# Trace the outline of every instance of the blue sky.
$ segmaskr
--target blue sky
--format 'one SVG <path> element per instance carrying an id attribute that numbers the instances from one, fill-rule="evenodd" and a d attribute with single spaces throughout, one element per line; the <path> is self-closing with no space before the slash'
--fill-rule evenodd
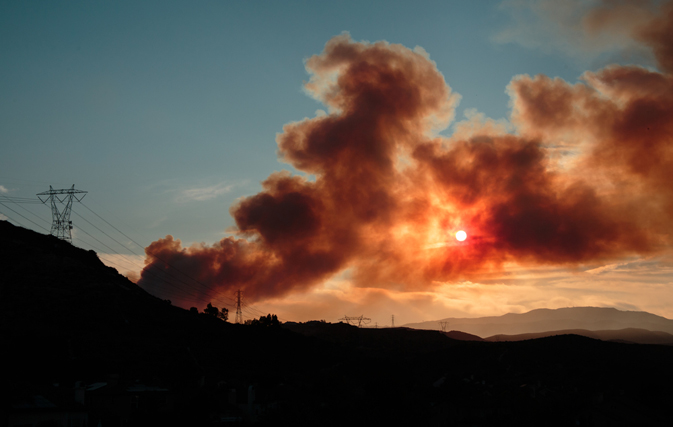
<path id="1" fill-rule="evenodd" d="M 216 243 L 234 223 L 228 209 L 236 199 L 258 193 L 261 181 L 274 171 L 293 168 L 277 161 L 275 137 L 287 123 L 314 116 L 324 106 L 305 94 L 301 85 L 309 78 L 303 63 L 309 56 L 320 53 L 328 39 L 347 30 L 354 40 L 385 41 L 425 49 L 454 92 L 462 97 L 455 116 L 459 120 L 472 108 L 495 120 L 509 120 L 509 99 L 505 89 L 514 76 L 544 74 L 574 83 L 586 69 L 596 69 L 610 62 L 637 62 L 650 67 L 652 63 L 639 53 L 622 54 L 607 42 L 592 49 L 547 29 L 535 6 L 549 2 L 386 1 L 230 1 L 0 2 L 0 192 L 5 196 L 30 197 L 49 188 L 75 187 L 89 192 L 84 200 L 87 205 L 144 246 L 170 233 L 184 242 Z M 46 206 L 26 205 L 32 214 L 18 210 L 34 220 L 33 213 L 49 223 L 51 214 Z M 29 228 L 44 231 L 1 205 L 0 213 Z M 87 226 L 73 216 L 79 245 L 89 248 L 84 235 L 76 230 Z M 498 308 L 475 312 L 463 307 L 457 314 L 496 314 Z M 423 320 L 418 312 L 407 320 Z M 104 239 L 94 228 L 87 231 Z M 513 309 L 535 308 L 524 304 Z M 576 1 L 578 7 L 591 2 Z M 120 254 L 127 250 L 114 246 Z"/>

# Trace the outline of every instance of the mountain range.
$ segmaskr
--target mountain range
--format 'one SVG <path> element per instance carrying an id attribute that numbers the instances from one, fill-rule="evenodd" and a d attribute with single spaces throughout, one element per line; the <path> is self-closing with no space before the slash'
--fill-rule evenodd
<path id="1" fill-rule="evenodd" d="M 640 311 L 622 311 L 614 308 L 592 307 L 573 307 L 554 309 L 538 309 L 523 313 L 511 313 L 500 316 L 494 316 L 474 318 L 448 318 L 432 321 L 406 324 L 402 326 L 415 329 L 436 330 L 440 329 L 440 322 L 448 322 L 446 329 L 455 330 L 485 338 L 501 335 L 541 334 L 553 332 L 578 330 L 595 331 L 613 331 L 629 329 L 636 329 L 673 334 L 673 320 L 649 313 Z M 634 331 L 628 332 L 633 335 Z"/>

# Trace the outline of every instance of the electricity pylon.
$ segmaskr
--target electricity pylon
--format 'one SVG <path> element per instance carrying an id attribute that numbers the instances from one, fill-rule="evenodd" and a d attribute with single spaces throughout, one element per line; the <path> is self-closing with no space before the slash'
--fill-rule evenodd
<path id="1" fill-rule="evenodd" d="M 73 200 L 80 202 L 88 191 L 76 190 L 74 185 L 69 189 L 64 189 L 54 190 L 50 184 L 50 190 L 36 194 L 42 203 L 50 202 L 52 214 L 52 221 L 51 234 L 61 239 L 72 243 L 72 238 L 71 231 L 73 227 L 70 218 L 72 208 Z M 56 202 L 65 203 L 65 207 L 60 213 Z M 80 198 L 76 194 L 81 194 Z"/>
<path id="2" fill-rule="evenodd" d="M 439 321 L 440 326 L 442 330 L 442 332 L 446 332 L 447 326 L 448 328 L 449 322 L 447 321 Z"/>
<path id="3" fill-rule="evenodd" d="M 233 323 L 239 324 L 243 324 L 241 305 L 242 294 L 241 290 L 237 290 L 235 294 L 237 303 L 235 318 L 235 322 Z"/>
<path id="4" fill-rule="evenodd" d="M 392 316 L 391 323 L 391 327 L 393 328 L 395 327 L 394 318 L 394 313 Z"/>
<path id="5" fill-rule="evenodd" d="M 358 327 L 362 327 L 363 324 L 367 324 L 372 320 L 369 318 L 367 318 L 362 315 L 358 317 L 354 317 L 344 316 L 345 317 L 337 320 L 344 321 L 345 321 L 349 324 L 355 325 Z"/>

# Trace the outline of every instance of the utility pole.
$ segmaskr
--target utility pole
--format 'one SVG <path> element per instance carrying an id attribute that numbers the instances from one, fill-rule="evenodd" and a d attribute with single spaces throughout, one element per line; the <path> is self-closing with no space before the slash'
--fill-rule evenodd
<path id="1" fill-rule="evenodd" d="M 72 208 L 73 200 L 80 202 L 88 191 L 75 190 L 74 183 L 70 189 L 64 189 L 54 190 L 50 184 L 50 190 L 36 194 L 42 203 L 50 202 L 52 214 L 52 221 L 51 234 L 61 239 L 72 243 L 72 236 L 71 231 L 73 227 L 70 218 Z M 60 213 L 56 202 L 65 203 L 65 208 Z M 76 194 L 81 194 L 80 198 Z"/>
<path id="2" fill-rule="evenodd" d="M 243 323 L 241 306 L 242 294 L 241 290 L 240 289 L 235 292 L 237 304 L 235 318 L 235 323 L 237 324 L 241 324 Z"/>

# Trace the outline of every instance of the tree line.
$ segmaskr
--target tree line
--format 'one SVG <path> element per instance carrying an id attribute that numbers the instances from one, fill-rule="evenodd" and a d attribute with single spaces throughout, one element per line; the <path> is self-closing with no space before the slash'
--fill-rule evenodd
<path id="1" fill-rule="evenodd" d="M 262 327 L 280 327 L 280 322 L 275 314 L 268 314 L 265 316 L 260 316 L 259 319 L 250 319 L 245 321 L 244 324 L 247 325 Z M 219 309 L 218 307 L 212 305 L 212 303 L 208 303 L 206 308 L 204 308 L 202 313 L 216 318 L 226 322 L 228 321 L 229 314 L 229 310 L 226 308 Z M 199 314 L 199 310 L 195 307 L 190 307 L 190 313 Z"/>

